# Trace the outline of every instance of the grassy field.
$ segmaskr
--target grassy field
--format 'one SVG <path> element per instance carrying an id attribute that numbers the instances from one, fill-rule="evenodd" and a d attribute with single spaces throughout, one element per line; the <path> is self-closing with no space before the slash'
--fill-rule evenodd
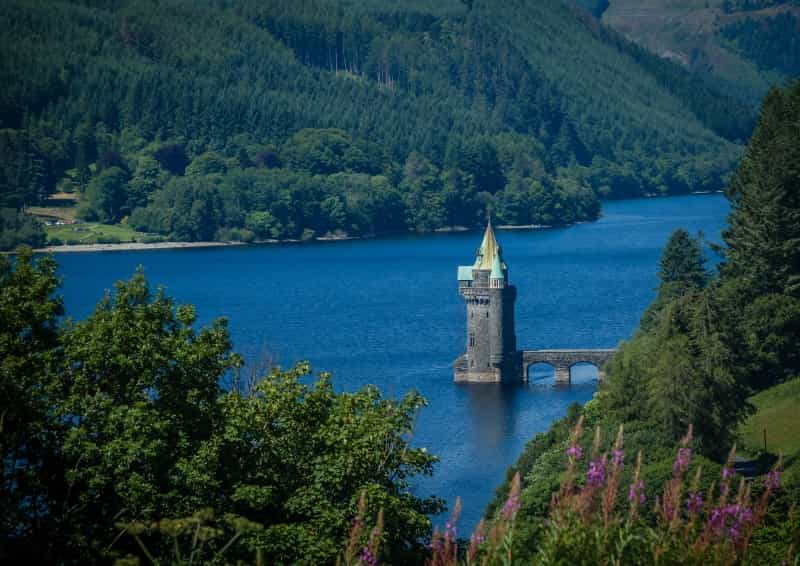
<path id="1" fill-rule="evenodd" d="M 800 379 L 795 379 L 761 392 L 750 399 L 758 411 L 753 415 L 741 426 L 740 431 L 744 451 L 753 454 L 764 447 L 763 432 L 766 428 L 767 444 L 767 451 L 774 453 L 781 452 L 786 455 L 790 455 L 800 452 Z"/>
<path id="2" fill-rule="evenodd" d="M 134 230 L 127 225 L 107 225 L 95 223 L 82 223 L 69 225 L 47 226 L 46 231 L 49 241 L 58 240 L 66 244 L 86 244 L 143 241 L 148 235 Z"/>
<path id="3" fill-rule="evenodd" d="M 35 216 L 43 217 L 45 219 L 50 219 L 54 218 L 67 221 L 76 220 L 77 204 L 79 200 L 79 195 L 74 193 L 57 193 L 50 196 L 44 206 L 32 207 L 27 208 L 27 212 Z"/>

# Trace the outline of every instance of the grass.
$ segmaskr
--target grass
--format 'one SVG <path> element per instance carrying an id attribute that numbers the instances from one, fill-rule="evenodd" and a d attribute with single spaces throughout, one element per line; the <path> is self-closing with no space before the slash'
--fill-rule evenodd
<path id="1" fill-rule="evenodd" d="M 50 219 L 54 218 L 69 221 L 76 219 L 77 205 L 80 195 L 73 193 L 57 193 L 50 196 L 46 201 L 45 206 L 29 207 L 26 211 L 35 216 L 43 217 L 46 219 Z"/>
<path id="2" fill-rule="evenodd" d="M 743 447 L 745 451 L 752 454 L 764 448 L 763 432 L 766 428 L 767 444 L 767 451 L 774 453 L 782 452 L 785 456 L 800 453 L 800 377 L 765 390 L 749 399 L 756 406 L 757 410 L 740 428 L 739 432 L 742 438 Z"/>
<path id="3" fill-rule="evenodd" d="M 70 225 L 46 226 L 47 240 L 59 240 L 66 244 L 83 244 L 128 242 L 141 241 L 149 235 L 134 230 L 126 225 L 107 225 L 96 223 L 82 223 Z"/>

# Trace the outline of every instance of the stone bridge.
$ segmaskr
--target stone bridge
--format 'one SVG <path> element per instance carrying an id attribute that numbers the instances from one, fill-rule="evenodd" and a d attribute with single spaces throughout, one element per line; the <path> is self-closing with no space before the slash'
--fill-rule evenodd
<path id="1" fill-rule="evenodd" d="M 522 351 L 523 371 L 523 378 L 526 382 L 528 378 L 528 371 L 531 365 L 539 363 L 549 364 L 555 368 L 555 381 L 559 383 L 570 383 L 570 371 L 573 366 L 580 363 L 590 363 L 598 368 L 598 380 L 603 380 L 605 376 L 605 365 L 617 350 L 613 349 L 578 349 L 574 350 L 564 349 L 552 349 L 550 350 L 528 350 Z"/>

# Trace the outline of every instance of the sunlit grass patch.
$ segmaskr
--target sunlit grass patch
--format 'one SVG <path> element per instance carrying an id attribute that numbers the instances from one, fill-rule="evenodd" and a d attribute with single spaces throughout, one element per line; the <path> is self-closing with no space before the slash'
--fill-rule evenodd
<path id="1" fill-rule="evenodd" d="M 53 243 L 74 244 L 117 243 L 141 241 L 147 238 L 147 234 L 135 231 L 131 227 L 122 224 L 114 225 L 108 225 L 96 223 L 79 223 L 79 224 L 46 226 L 46 230 L 49 242 Z"/>
<path id="2" fill-rule="evenodd" d="M 757 412 L 749 418 L 739 430 L 742 437 L 743 448 L 749 452 L 755 452 L 764 448 L 764 430 L 766 430 L 767 451 L 774 453 L 781 452 L 787 455 L 800 451 L 800 377 L 768 389 L 754 396 L 749 400 L 757 407 Z"/>

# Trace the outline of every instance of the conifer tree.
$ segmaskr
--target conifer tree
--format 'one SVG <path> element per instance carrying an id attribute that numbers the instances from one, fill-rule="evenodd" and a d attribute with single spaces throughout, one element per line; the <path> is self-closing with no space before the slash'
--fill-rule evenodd
<path id="1" fill-rule="evenodd" d="M 773 89 L 766 98 L 758 125 L 728 190 L 732 206 L 728 230 L 723 234 L 727 245 L 724 264 L 721 270 L 721 295 L 727 307 L 725 320 L 732 351 L 736 353 L 735 368 L 752 387 L 759 389 L 800 373 L 800 241 L 800 80 L 784 90 Z"/>
<path id="2" fill-rule="evenodd" d="M 724 272 L 727 277 L 745 277 L 752 295 L 763 293 L 786 293 L 800 298 L 800 80 L 784 92 L 774 88 L 765 99 L 759 123 L 728 189 L 728 195 L 733 209 L 729 219 L 730 228 L 723 234 L 727 246 Z"/>

